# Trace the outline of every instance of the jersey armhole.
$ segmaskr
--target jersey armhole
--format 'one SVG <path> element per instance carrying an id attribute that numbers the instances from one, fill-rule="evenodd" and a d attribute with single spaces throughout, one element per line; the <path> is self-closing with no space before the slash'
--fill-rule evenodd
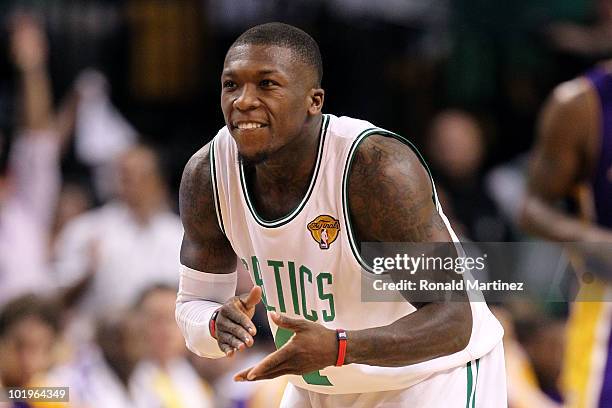
<path id="1" fill-rule="evenodd" d="M 216 166 L 215 153 L 215 144 L 216 138 L 212 139 L 209 152 L 210 158 L 210 169 L 211 179 L 213 190 L 213 196 L 218 225 L 223 234 L 227 237 L 224 227 L 222 215 L 219 198 L 219 194 L 217 184 Z"/>
<path id="2" fill-rule="evenodd" d="M 415 154 L 425 169 L 429 177 L 432 187 L 432 198 L 437 212 L 440 213 L 441 209 L 431 172 L 423 157 L 414 144 L 407 139 L 395 133 L 379 128 L 369 128 L 360 133 L 351 144 L 346 160 L 342 181 L 342 201 L 343 215 L 346 227 L 349 243 L 354 257 L 365 271 L 375 274 L 374 269 L 362 258 L 359 246 L 355 238 L 350 218 L 348 194 L 348 182 L 354 159 L 355 153 L 362 142 L 368 137 L 375 134 L 393 138 L 399 141 L 410 148 Z"/>

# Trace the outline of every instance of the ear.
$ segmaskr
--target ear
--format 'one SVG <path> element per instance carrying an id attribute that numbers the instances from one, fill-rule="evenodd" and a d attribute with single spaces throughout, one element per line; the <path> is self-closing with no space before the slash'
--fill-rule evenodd
<path id="1" fill-rule="evenodd" d="M 313 88 L 310 92 L 310 105 L 308 111 L 310 115 L 315 115 L 321 112 L 323 107 L 325 90 L 318 88 Z"/>

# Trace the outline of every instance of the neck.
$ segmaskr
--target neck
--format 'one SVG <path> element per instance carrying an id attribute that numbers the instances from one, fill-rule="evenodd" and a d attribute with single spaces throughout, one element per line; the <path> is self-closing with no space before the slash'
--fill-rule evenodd
<path id="1" fill-rule="evenodd" d="M 318 115 L 307 123 L 298 138 L 292 143 L 275 152 L 273 157 L 255 166 L 255 171 L 257 184 L 268 186 L 274 186 L 279 187 L 302 182 L 309 179 L 317 158 L 319 139 L 322 121 L 322 115 Z"/>

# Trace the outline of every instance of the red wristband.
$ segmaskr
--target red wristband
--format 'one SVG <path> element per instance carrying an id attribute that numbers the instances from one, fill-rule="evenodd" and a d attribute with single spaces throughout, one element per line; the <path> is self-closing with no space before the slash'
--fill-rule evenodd
<path id="1" fill-rule="evenodd" d="M 216 319 L 219 313 L 220 309 L 221 308 L 217 308 L 213 313 L 209 321 L 209 330 L 212 337 L 216 339 Z"/>
<path id="2" fill-rule="evenodd" d="M 338 355 L 337 360 L 335 365 L 340 366 L 344 365 L 345 355 L 346 357 L 347 343 L 347 332 L 343 329 L 336 329 L 337 338 L 338 342 Z"/>

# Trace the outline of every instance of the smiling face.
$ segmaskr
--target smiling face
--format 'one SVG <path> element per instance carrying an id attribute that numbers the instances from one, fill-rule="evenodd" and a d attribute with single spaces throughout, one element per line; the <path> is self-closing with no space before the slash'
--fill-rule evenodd
<path id="1" fill-rule="evenodd" d="M 266 45 L 243 44 L 231 48 L 227 54 L 221 79 L 222 88 L 221 97 L 221 105 L 226 124 L 237 145 L 239 153 L 244 160 L 255 164 L 265 161 L 273 154 L 300 137 L 310 118 L 320 113 L 323 102 L 323 90 L 317 88 L 317 78 L 314 68 L 299 59 L 290 48 Z"/>

